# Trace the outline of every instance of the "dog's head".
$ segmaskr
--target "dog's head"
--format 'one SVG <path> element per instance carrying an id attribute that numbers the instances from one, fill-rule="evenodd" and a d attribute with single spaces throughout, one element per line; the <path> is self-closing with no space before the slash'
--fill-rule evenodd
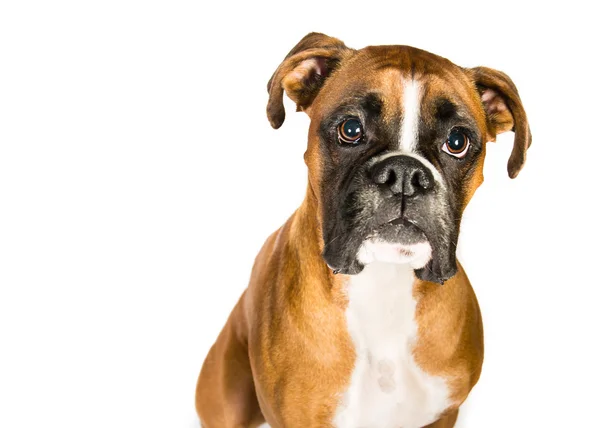
<path id="1" fill-rule="evenodd" d="M 316 33 L 310 33 L 295 46 L 275 72 L 268 84 L 269 96 L 267 115 L 274 129 L 284 122 L 283 91 L 311 118 L 308 147 L 305 157 L 309 170 L 309 190 L 317 201 L 323 237 L 323 258 L 334 271 L 349 274 L 358 274 L 366 263 L 376 260 L 411 264 L 417 276 L 424 280 L 441 283 L 453 276 L 457 269 L 455 253 L 462 212 L 481 182 L 486 142 L 493 141 L 498 133 L 515 131 L 515 142 L 508 164 L 509 177 L 515 178 L 523 166 L 531 136 L 525 112 L 514 83 L 506 74 L 486 67 L 462 68 L 439 56 L 407 46 L 377 46 L 356 50 L 348 48 L 340 40 Z"/>

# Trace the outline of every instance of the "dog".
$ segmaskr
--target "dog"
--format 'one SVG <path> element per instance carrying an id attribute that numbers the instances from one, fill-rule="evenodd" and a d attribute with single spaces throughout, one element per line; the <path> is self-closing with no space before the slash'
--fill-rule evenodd
<path id="1" fill-rule="evenodd" d="M 515 84 L 506 74 L 486 67 L 462 68 L 437 55 L 408 46 L 371 46 L 358 50 L 348 48 L 342 41 L 319 33 L 309 33 L 289 52 L 268 83 L 267 117 L 275 130 L 285 121 L 284 93 L 311 118 L 305 161 L 308 168 L 308 187 L 303 203 L 279 230 L 269 237 L 255 260 L 250 281 L 206 358 L 197 383 L 196 408 L 203 428 L 256 427 L 266 422 L 273 428 L 295 427 L 378 428 L 449 428 L 455 425 L 459 408 L 480 377 L 484 351 L 482 322 L 477 299 L 455 253 L 462 213 L 482 180 L 486 143 L 505 131 L 514 131 L 514 143 L 508 163 L 508 175 L 514 179 L 522 168 L 532 139 L 527 117 Z"/>

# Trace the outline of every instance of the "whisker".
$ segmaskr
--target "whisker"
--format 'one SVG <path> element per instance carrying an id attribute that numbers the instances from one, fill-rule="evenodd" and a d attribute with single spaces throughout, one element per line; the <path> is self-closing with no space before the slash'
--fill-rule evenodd
<path id="1" fill-rule="evenodd" d="M 340 234 L 336 236 L 327 243 L 324 245 L 324 249 L 326 248 L 336 240 L 341 237 L 342 237 L 342 234 Z"/>

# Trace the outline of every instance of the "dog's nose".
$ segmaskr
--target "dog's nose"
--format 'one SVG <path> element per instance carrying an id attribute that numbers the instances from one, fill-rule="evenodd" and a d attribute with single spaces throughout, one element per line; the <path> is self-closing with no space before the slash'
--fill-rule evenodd
<path id="1" fill-rule="evenodd" d="M 385 158 L 374 165 L 371 169 L 371 176 L 373 181 L 377 184 L 385 186 L 391 190 L 393 194 L 409 197 L 425 193 L 434 187 L 434 178 L 430 169 L 417 159 L 413 157 L 404 155 L 397 155 Z"/>

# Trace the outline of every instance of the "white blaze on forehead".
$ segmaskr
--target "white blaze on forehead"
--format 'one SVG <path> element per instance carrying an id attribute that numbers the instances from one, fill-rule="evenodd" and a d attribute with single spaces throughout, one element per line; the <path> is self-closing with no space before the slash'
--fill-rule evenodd
<path id="1" fill-rule="evenodd" d="M 421 97 L 420 84 L 411 78 L 410 80 L 405 80 L 403 84 L 403 115 L 401 127 L 401 132 L 399 144 L 399 149 L 404 152 L 409 153 L 414 152 L 418 141 L 418 131 Z"/>

